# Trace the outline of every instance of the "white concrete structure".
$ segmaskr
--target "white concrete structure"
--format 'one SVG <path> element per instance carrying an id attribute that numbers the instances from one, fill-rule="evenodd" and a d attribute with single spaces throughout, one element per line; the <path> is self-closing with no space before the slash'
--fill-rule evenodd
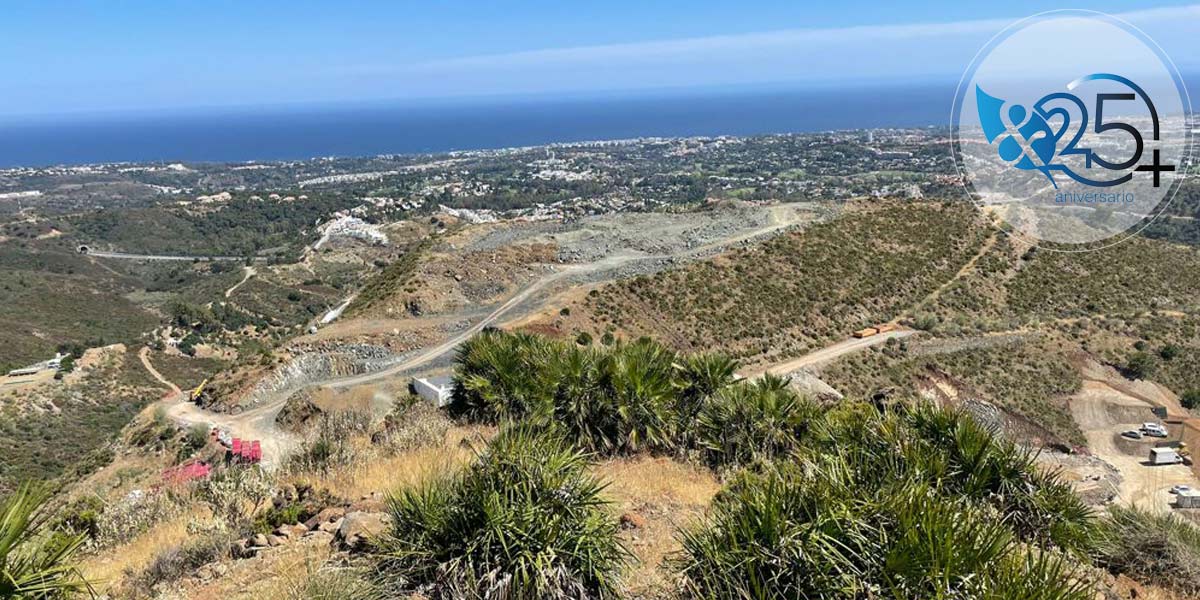
<path id="1" fill-rule="evenodd" d="M 450 404 L 453 387 L 453 382 L 451 376 L 438 376 L 427 378 L 417 378 L 413 380 L 413 386 L 414 390 L 420 397 L 433 403 L 440 408 Z"/>

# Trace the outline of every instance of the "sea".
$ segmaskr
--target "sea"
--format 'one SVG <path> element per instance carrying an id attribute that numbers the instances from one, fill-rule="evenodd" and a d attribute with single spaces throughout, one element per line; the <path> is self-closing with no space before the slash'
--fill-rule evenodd
<path id="1" fill-rule="evenodd" d="M 0 167 L 66 165 L 123 162 L 233 162 L 407 154 L 529 146 L 553 143 L 655 137 L 742 135 L 897 127 L 949 126 L 954 87 L 953 83 L 870 87 L 740 91 L 726 90 L 547 98 L 530 97 L 231 109 L 60 117 L 0 122 Z"/>

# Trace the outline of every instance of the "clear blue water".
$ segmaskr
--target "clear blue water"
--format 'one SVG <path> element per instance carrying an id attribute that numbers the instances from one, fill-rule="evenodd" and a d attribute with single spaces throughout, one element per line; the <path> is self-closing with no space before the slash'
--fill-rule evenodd
<path id="1" fill-rule="evenodd" d="M 548 143 L 653 136 L 742 135 L 901 126 L 948 126 L 953 84 L 902 87 L 674 94 L 641 97 L 541 100 L 533 99 L 385 105 L 380 104 L 299 109 L 216 111 L 166 115 L 114 116 L 0 124 L 0 166 L 26 166 L 127 161 L 228 161 L 302 159 L 323 156 L 365 156 L 390 153 L 417 153 L 536 145 Z"/>

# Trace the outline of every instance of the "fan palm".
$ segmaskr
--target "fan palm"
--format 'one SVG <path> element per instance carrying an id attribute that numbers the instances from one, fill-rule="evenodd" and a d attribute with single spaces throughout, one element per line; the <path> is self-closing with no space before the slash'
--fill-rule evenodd
<path id="1" fill-rule="evenodd" d="M 589 457 L 574 449 L 556 434 L 523 425 L 506 428 L 465 471 L 401 490 L 388 501 L 394 524 L 378 541 L 380 557 L 379 579 L 391 591 L 405 592 L 420 588 L 433 598 L 507 598 L 515 600 L 542 598 L 606 599 L 617 595 L 619 573 L 631 555 L 617 536 L 619 525 L 603 495 L 605 485 L 588 472 Z"/>
<path id="2" fill-rule="evenodd" d="M 733 382 L 737 365 L 736 361 L 723 354 L 715 353 L 707 353 L 688 356 L 672 365 L 675 375 L 676 402 L 674 407 L 680 439 L 680 444 L 685 447 L 691 447 L 694 443 L 694 428 L 695 422 L 705 402 L 722 389 Z"/>
<path id="3" fill-rule="evenodd" d="M 70 561 L 83 542 L 83 536 L 51 536 L 48 527 L 49 512 L 44 507 L 49 495 L 45 490 L 27 484 L 22 486 L 0 504 L 0 598 L 58 598 L 91 590 L 90 586 Z"/>
<path id="4" fill-rule="evenodd" d="M 725 387 L 704 405 L 697 420 L 698 440 L 713 467 L 726 467 L 746 465 L 759 460 L 771 460 L 783 457 L 800 448 L 815 421 L 821 418 L 822 412 L 818 405 L 787 387 L 787 381 L 769 376 L 752 384 L 741 383 Z"/>

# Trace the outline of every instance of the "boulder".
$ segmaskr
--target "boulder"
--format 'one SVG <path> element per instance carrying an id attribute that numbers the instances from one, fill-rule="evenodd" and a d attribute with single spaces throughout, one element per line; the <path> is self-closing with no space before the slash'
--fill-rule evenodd
<path id="1" fill-rule="evenodd" d="M 638 514 L 629 512 L 621 514 L 619 521 L 621 529 L 640 529 L 644 527 L 646 523 L 645 518 Z"/>
<path id="2" fill-rule="evenodd" d="M 266 535 L 259 533 L 251 537 L 249 541 L 250 546 L 260 547 L 264 547 L 269 545 L 268 539 Z"/>
<path id="3" fill-rule="evenodd" d="M 287 542 L 287 538 L 275 535 L 267 535 L 268 545 L 272 547 L 279 546 Z"/>
<path id="4" fill-rule="evenodd" d="M 371 539 L 383 533 L 387 528 L 391 520 L 388 514 L 380 512 L 371 512 L 356 511 L 347 514 L 337 530 L 335 538 L 345 549 L 356 550 L 361 549 L 367 545 Z"/>
<path id="5" fill-rule="evenodd" d="M 338 531 L 343 523 L 344 519 L 339 519 L 332 521 L 324 522 L 318 525 L 317 530 L 329 533 L 334 533 Z"/>
<path id="6" fill-rule="evenodd" d="M 315 516 L 304 522 L 304 526 L 309 530 L 317 529 L 322 524 L 337 520 L 345 515 L 345 509 L 338 507 L 327 507 L 318 512 Z"/>
<path id="7" fill-rule="evenodd" d="M 302 537 L 303 543 L 318 545 L 328 545 L 333 543 L 335 537 L 333 533 L 316 530 L 307 533 Z"/>

